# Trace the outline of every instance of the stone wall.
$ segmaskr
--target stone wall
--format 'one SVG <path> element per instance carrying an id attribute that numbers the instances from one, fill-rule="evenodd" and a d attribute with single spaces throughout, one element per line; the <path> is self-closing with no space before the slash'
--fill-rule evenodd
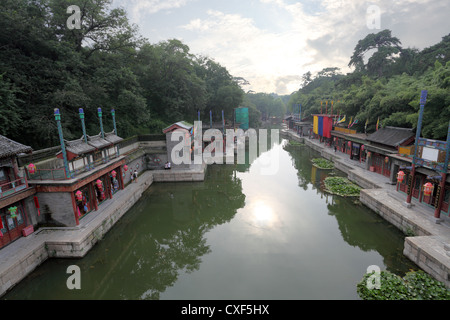
<path id="1" fill-rule="evenodd" d="M 404 255 L 421 267 L 424 271 L 445 284 L 447 288 L 450 288 L 450 256 L 442 241 L 433 236 L 425 236 L 421 237 L 407 237 L 405 240 Z M 443 263 L 443 261 L 447 261 L 447 263 Z"/>
<path id="2" fill-rule="evenodd" d="M 73 209 L 73 205 L 72 201 L 71 194 L 67 192 L 41 192 L 37 194 L 38 200 L 40 205 L 41 217 L 37 217 L 37 220 L 41 222 L 44 221 L 50 225 L 59 226 L 76 226 L 76 222 Z"/>

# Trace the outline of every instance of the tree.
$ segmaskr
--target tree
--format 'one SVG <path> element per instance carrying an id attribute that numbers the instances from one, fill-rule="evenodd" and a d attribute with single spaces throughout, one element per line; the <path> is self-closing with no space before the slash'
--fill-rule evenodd
<path id="1" fill-rule="evenodd" d="M 382 76 L 383 72 L 387 66 L 388 62 L 391 61 L 392 56 L 400 51 L 400 40 L 392 36 L 390 30 L 386 29 L 375 34 L 371 33 L 361 40 L 359 40 L 355 48 L 349 63 L 349 67 L 355 67 L 356 72 L 366 71 L 371 75 Z M 364 55 L 369 51 L 374 49 L 378 50 L 368 59 L 368 64 L 364 64 Z"/>

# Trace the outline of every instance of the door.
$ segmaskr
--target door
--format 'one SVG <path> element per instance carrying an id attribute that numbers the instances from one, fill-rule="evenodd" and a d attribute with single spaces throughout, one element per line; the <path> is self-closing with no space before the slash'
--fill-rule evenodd
<path id="1" fill-rule="evenodd" d="M 420 191 L 421 191 L 422 181 L 422 176 L 416 176 L 415 179 L 413 186 L 412 195 L 414 198 L 419 199 Z"/>
<path id="2" fill-rule="evenodd" d="M 444 197 L 442 204 L 441 211 L 442 212 L 446 215 L 449 216 L 449 211 L 450 193 L 450 186 L 446 186 L 445 188 Z"/>
<path id="3" fill-rule="evenodd" d="M 0 228 L 2 235 L 0 238 L 0 248 L 19 238 L 22 236 L 22 229 L 26 228 L 25 218 L 25 214 L 21 205 L 17 205 L 17 210 L 16 217 L 12 218 L 7 208 L 1 209 L 0 214 L 1 222 Z"/>

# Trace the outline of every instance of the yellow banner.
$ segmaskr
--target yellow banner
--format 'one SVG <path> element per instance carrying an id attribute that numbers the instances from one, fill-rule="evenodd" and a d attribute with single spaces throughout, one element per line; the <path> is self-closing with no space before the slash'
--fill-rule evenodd
<path id="1" fill-rule="evenodd" d="M 318 127 L 319 121 L 318 116 L 314 116 L 313 121 L 313 132 L 316 134 L 318 134 Z"/>

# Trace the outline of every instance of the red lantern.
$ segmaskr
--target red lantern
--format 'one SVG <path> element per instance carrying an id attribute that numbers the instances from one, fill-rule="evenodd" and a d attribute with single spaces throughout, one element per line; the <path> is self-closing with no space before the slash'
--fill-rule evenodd
<path id="1" fill-rule="evenodd" d="M 36 166 L 35 165 L 31 163 L 31 165 L 30 163 L 27 167 L 28 171 L 30 174 L 34 174 L 36 170 Z"/>
<path id="2" fill-rule="evenodd" d="M 361 151 L 364 151 L 365 150 L 365 146 L 363 144 L 361 147 Z"/>
<path id="3" fill-rule="evenodd" d="M 386 165 L 389 161 L 389 157 L 386 156 L 385 159 L 385 160 Z"/>
<path id="4" fill-rule="evenodd" d="M 404 179 L 405 173 L 403 171 L 399 171 L 397 175 L 397 179 L 400 184 Z"/>
<path id="5" fill-rule="evenodd" d="M 115 178 L 117 173 L 115 173 L 117 172 L 113 170 L 111 173 L 112 177 Z"/>
<path id="6" fill-rule="evenodd" d="M 80 201 L 82 200 L 82 193 L 79 189 L 75 194 L 77 200 Z"/>
<path id="7" fill-rule="evenodd" d="M 430 196 L 434 187 L 432 186 L 434 185 L 429 182 L 428 182 L 423 186 L 424 190 L 424 196 Z"/>
<path id="8" fill-rule="evenodd" d="M 125 166 L 123 167 L 125 172 L 128 171 L 128 166 L 127 165 L 123 165 Z"/>
<path id="9" fill-rule="evenodd" d="M 348 145 L 350 148 L 351 145 L 351 141 L 348 141 Z"/>
<path id="10" fill-rule="evenodd" d="M 97 186 L 100 191 L 103 191 L 103 186 L 102 181 L 98 179 L 96 182 Z"/>

